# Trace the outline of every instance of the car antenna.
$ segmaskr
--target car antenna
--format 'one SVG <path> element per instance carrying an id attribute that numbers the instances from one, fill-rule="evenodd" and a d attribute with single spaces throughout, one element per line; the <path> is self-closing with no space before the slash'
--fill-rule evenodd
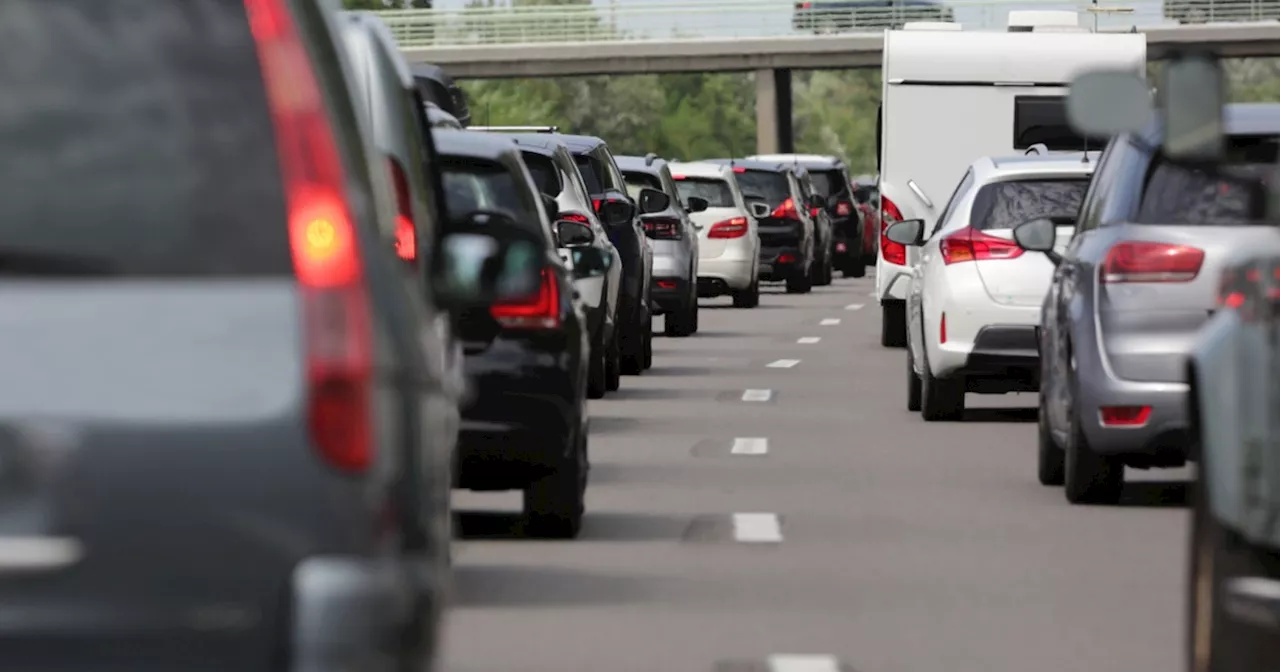
<path id="1" fill-rule="evenodd" d="M 1082 164 L 1086 164 L 1090 163 L 1089 159 L 1087 154 L 1089 150 L 1088 147 L 1088 138 L 1087 134 L 1082 134 L 1083 144 L 1084 148 L 1082 158 Z"/>

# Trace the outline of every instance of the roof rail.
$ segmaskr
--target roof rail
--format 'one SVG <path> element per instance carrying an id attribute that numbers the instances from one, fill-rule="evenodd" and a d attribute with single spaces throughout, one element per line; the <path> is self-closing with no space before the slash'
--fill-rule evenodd
<path id="1" fill-rule="evenodd" d="M 644 158 L 646 166 L 651 166 L 656 159 L 660 158 L 656 153 L 650 152 L 645 155 Z"/>
<path id="2" fill-rule="evenodd" d="M 559 133 L 559 126 L 468 126 L 467 130 L 486 132 L 541 133 Z"/>

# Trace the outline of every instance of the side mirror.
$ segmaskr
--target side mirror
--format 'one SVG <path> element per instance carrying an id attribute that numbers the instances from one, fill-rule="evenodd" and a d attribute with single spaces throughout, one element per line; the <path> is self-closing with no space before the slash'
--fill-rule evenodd
<path id="1" fill-rule="evenodd" d="M 1160 88 L 1164 99 L 1162 107 L 1164 125 L 1163 152 L 1168 158 L 1195 163 L 1216 163 L 1224 158 L 1226 150 L 1223 114 L 1225 95 L 1225 77 L 1219 61 L 1211 56 L 1200 54 L 1185 54 L 1166 63 Z"/>
<path id="2" fill-rule="evenodd" d="M 590 227 L 582 223 L 569 220 L 560 220 L 555 223 L 555 230 L 559 247 L 590 246 L 594 240 L 594 236 Z"/>
<path id="3" fill-rule="evenodd" d="M 560 211 L 559 205 L 557 201 L 553 196 L 544 193 L 540 194 L 545 210 L 549 217 L 554 218 L 556 214 Z"/>
<path id="4" fill-rule="evenodd" d="M 811 208 L 822 208 L 826 207 L 826 199 L 820 195 L 816 194 L 811 194 L 809 198 L 809 204 Z"/>
<path id="5" fill-rule="evenodd" d="M 1057 225 L 1053 220 L 1046 218 L 1039 218 L 1025 222 L 1014 227 L 1013 232 L 1014 241 L 1024 250 L 1032 252 L 1041 252 L 1048 256 L 1055 264 L 1060 263 L 1061 257 L 1054 251 L 1057 237 Z"/>
<path id="6" fill-rule="evenodd" d="M 1066 104 L 1067 120 L 1074 130 L 1086 136 L 1108 136 L 1141 131 L 1153 120 L 1154 112 L 1150 91 L 1147 82 L 1135 73 L 1127 70 L 1096 70 L 1083 73 L 1072 80 Z"/>
<path id="7" fill-rule="evenodd" d="M 670 205 L 670 197 L 665 193 L 656 189 L 646 188 L 642 188 L 639 193 L 638 203 L 641 214 L 653 214 L 667 209 Z"/>
<path id="8" fill-rule="evenodd" d="M 522 226 L 505 214 L 486 211 L 477 211 L 452 222 L 434 249 L 430 276 L 437 303 L 443 307 L 452 310 L 486 306 L 498 301 L 519 301 L 528 299 L 537 294 L 540 288 L 545 244 L 531 228 Z"/>
<path id="9" fill-rule="evenodd" d="M 612 263 L 612 256 L 600 248 L 592 246 L 572 248 L 571 253 L 574 276 L 578 278 L 586 278 L 602 276 L 607 273 Z"/>
<path id="10" fill-rule="evenodd" d="M 885 236 L 892 241 L 907 246 L 918 246 L 922 243 L 924 224 L 923 219 L 910 219 L 893 223 L 885 232 Z"/>
<path id="11" fill-rule="evenodd" d="M 705 211 L 709 207 L 709 203 L 705 198 L 694 196 L 690 196 L 687 200 L 685 206 L 686 212 L 693 213 Z"/>
<path id="12" fill-rule="evenodd" d="M 606 225 L 613 226 L 620 226 L 628 224 L 633 220 L 636 208 L 632 203 L 626 200 L 616 199 L 609 199 L 602 202 L 599 209 L 599 214 Z"/>
<path id="13" fill-rule="evenodd" d="M 766 218 L 770 215 L 771 211 L 767 204 L 758 200 L 748 202 L 748 207 L 751 213 L 755 218 L 760 219 Z"/>

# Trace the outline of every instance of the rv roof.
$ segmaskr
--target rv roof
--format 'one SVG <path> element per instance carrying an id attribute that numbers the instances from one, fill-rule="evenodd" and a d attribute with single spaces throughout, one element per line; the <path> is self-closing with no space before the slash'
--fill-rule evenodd
<path id="1" fill-rule="evenodd" d="M 896 81 L 1009 82 L 1027 82 L 1065 84 L 1081 71 L 1100 68 L 1114 68 L 1128 62 L 1138 71 L 1144 71 L 1146 59 L 1146 39 L 1144 34 L 1106 34 L 1045 32 L 887 31 L 885 35 L 884 75 L 888 84 Z"/>
<path id="2" fill-rule="evenodd" d="M 951 22 L 937 22 L 922 21 L 918 22 L 907 22 L 902 27 L 903 30 L 931 31 L 959 31 L 963 30 L 962 24 Z"/>

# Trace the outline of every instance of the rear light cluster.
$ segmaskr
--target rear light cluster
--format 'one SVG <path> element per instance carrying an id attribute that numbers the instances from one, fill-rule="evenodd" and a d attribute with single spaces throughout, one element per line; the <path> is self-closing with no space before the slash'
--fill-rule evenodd
<path id="1" fill-rule="evenodd" d="M 1105 427 L 1130 427 L 1134 428 L 1146 425 L 1152 412 L 1152 406 L 1104 406 L 1099 409 L 1099 420 L 1101 425 Z"/>
<path id="2" fill-rule="evenodd" d="M 660 217 L 646 218 L 642 221 L 646 235 L 650 238 L 658 240 L 678 240 L 682 239 L 682 228 L 678 219 Z"/>
<path id="3" fill-rule="evenodd" d="M 743 237 L 749 231 L 749 226 L 747 218 L 743 217 L 736 217 L 731 219 L 715 223 L 710 227 L 707 237 L 710 239 L 731 239 Z"/>
<path id="4" fill-rule="evenodd" d="M 558 219 L 576 222 L 589 225 L 589 220 L 585 215 L 574 212 L 562 212 L 557 215 Z"/>
<path id="5" fill-rule="evenodd" d="M 838 203 L 837 202 L 836 211 L 837 216 L 847 216 L 852 212 L 852 207 L 850 203 L 842 201 Z"/>
<path id="6" fill-rule="evenodd" d="M 733 167 L 732 169 L 734 173 L 738 174 L 742 174 L 746 172 L 746 169 L 741 167 Z"/>
<path id="7" fill-rule="evenodd" d="M 880 248 L 883 259 L 888 263 L 899 265 L 906 265 L 906 247 L 888 239 L 886 233 L 889 226 L 902 220 L 902 215 L 898 207 L 888 198 L 881 195 L 881 234 Z"/>
<path id="8" fill-rule="evenodd" d="M 1101 270 L 1101 281 L 1108 284 L 1129 283 L 1151 283 L 1188 282 L 1196 278 L 1204 261 L 1205 251 L 1194 247 L 1166 243 L 1139 241 L 1124 241 L 1113 246 L 1104 259 Z"/>
<path id="9" fill-rule="evenodd" d="M 543 268 L 540 285 L 537 295 L 526 301 L 494 304 L 490 310 L 492 316 L 502 327 L 517 329 L 552 329 L 560 327 L 560 296 L 555 276 L 549 268 Z"/>
<path id="10" fill-rule="evenodd" d="M 810 216 L 814 218 L 818 217 L 820 212 L 820 208 L 814 207 L 810 209 Z"/>
<path id="11" fill-rule="evenodd" d="M 1024 251 L 1013 241 L 993 236 L 972 228 L 966 227 L 943 238 L 940 242 L 940 253 L 946 265 L 970 261 L 999 260 L 1018 258 Z"/>
<path id="12" fill-rule="evenodd" d="M 257 52 L 272 119 L 286 200 L 290 247 L 301 300 L 308 388 L 308 426 L 312 441 L 327 463 L 347 473 L 365 472 L 375 460 L 371 402 L 372 390 L 372 323 L 355 229 L 345 197 L 346 177 L 315 73 L 285 0 L 244 0 Z"/>
<path id="13" fill-rule="evenodd" d="M 416 244 L 416 232 L 413 217 L 412 201 L 408 178 L 404 169 L 395 158 L 388 158 L 388 164 L 391 180 L 394 186 L 397 209 L 395 220 L 395 244 L 397 255 L 407 261 L 415 261 L 417 257 Z"/>
<path id="14" fill-rule="evenodd" d="M 773 218 L 782 219 L 789 219 L 799 221 L 800 217 L 795 202 L 793 198 L 787 198 L 769 215 Z"/>

